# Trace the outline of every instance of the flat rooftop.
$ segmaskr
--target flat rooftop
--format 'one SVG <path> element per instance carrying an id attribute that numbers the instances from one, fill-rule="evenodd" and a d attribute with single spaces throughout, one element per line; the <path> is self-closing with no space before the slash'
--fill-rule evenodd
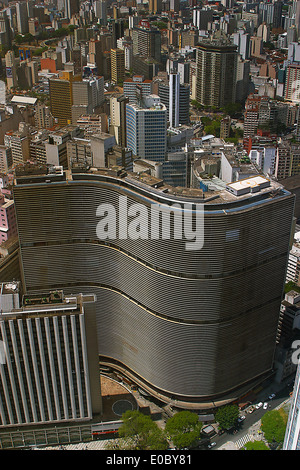
<path id="1" fill-rule="evenodd" d="M 281 184 L 277 182 L 259 175 L 252 176 L 228 185 L 224 183 L 224 187 L 219 190 L 213 190 L 203 191 L 199 189 L 180 187 L 176 187 L 166 184 L 163 179 L 152 176 L 147 172 L 134 173 L 125 171 L 123 167 L 118 166 L 109 168 L 77 168 L 70 171 L 63 171 L 63 175 L 54 172 L 52 168 L 45 165 L 41 165 L 27 172 L 25 167 L 19 169 L 14 182 L 16 186 L 24 185 L 39 184 L 64 181 L 73 182 L 86 180 L 89 181 L 103 181 L 107 178 L 112 182 L 122 186 L 126 185 L 130 186 L 138 192 L 146 192 L 151 195 L 157 200 L 158 198 L 180 202 L 203 203 L 207 205 L 215 205 L 236 203 L 244 205 L 253 199 L 264 199 L 281 195 L 290 195 Z M 254 187 L 256 190 L 249 190 Z M 240 188 L 245 191 L 239 191 Z"/>

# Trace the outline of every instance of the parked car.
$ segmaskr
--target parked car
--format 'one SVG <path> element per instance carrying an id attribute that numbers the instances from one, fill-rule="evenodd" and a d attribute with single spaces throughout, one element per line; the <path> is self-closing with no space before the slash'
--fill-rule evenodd
<path id="1" fill-rule="evenodd" d="M 243 414 L 241 417 L 240 415 L 237 421 L 240 423 L 245 419 L 245 417 Z"/>
<path id="2" fill-rule="evenodd" d="M 266 401 L 263 405 L 263 409 L 266 410 L 268 408 L 268 404 Z"/>
<path id="3" fill-rule="evenodd" d="M 216 442 L 213 442 L 209 444 L 208 447 L 209 449 L 215 446 L 216 444 Z"/>
<path id="4" fill-rule="evenodd" d="M 257 409 L 261 408 L 263 405 L 263 404 L 264 403 L 260 402 L 254 407 Z"/>
<path id="5" fill-rule="evenodd" d="M 271 399 L 275 398 L 276 394 L 275 396 L 275 393 L 271 393 L 273 394 L 270 394 L 268 398 Z"/>

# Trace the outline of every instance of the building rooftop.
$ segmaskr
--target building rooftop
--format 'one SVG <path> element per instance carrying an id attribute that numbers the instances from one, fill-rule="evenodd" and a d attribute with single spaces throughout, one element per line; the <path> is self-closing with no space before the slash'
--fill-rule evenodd
<path id="1" fill-rule="evenodd" d="M 40 165 L 36 171 L 27 174 L 25 167 L 16 176 L 14 183 L 16 185 L 24 185 L 56 182 L 61 180 L 72 182 L 95 179 L 101 181 L 107 178 L 113 183 L 123 186 L 127 185 L 139 193 L 145 193 L 150 194 L 156 200 L 162 199 L 167 203 L 172 201 L 177 202 L 203 203 L 208 206 L 213 210 L 215 206 L 226 205 L 230 204 L 231 207 L 238 207 L 265 200 L 269 200 L 275 197 L 290 195 L 280 183 L 266 178 L 262 176 L 248 178 L 229 185 L 224 184 L 219 190 L 215 190 L 204 192 L 200 189 L 187 188 L 168 185 L 161 179 L 150 175 L 147 171 L 137 173 L 125 171 L 123 167 L 118 166 L 109 168 L 77 168 L 71 171 L 64 171 L 59 167 L 59 171 L 52 166 Z"/>

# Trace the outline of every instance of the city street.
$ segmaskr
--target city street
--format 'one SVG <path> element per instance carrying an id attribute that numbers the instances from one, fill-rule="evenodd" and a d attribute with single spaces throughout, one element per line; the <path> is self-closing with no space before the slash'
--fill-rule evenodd
<path id="1" fill-rule="evenodd" d="M 246 418 L 238 425 L 235 432 L 227 433 L 211 438 L 211 442 L 216 442 L 216 446 L 213 447 L 212 450 L 228 449 L 233 449 L 237 447 L 236 444 L 244 444 L 252 438 L 254 440 L 259 440 L 263 436 L 257 432 L 260 431 L 260 421 L 263 415 L 268 411 L 273 410 L 281 406 L 286 402 L 290 400 L 290 394 L 294 386 L 292 385 L 285 385 L 282 389 L 275 392 L 276 396 L 272 399 L 268 399 L 269 393 L 270 395 L 269 389 L 259 394 L 256 401 L 252 406 L 260 402 L 268 402 L 268 408 L 264 410 L 262 406 L 251 413 L 246 412 L 249 408 L 240 413 Z M 289 383 L 292 381 L 286 381 Z"/>

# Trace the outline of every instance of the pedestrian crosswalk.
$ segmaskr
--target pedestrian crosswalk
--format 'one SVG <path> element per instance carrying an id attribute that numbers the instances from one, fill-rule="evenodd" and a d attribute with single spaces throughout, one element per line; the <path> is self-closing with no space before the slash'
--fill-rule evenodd
<path id="1" fill-rule="evenodd" d="M 247 442 L 252 441 L 253 441 L 253 436 L 249 434 L 247 434 L 245 435 L 236 441 L 235 440 L 235 444 L 237 448 L 238 449 L 242 448 Z"/>

